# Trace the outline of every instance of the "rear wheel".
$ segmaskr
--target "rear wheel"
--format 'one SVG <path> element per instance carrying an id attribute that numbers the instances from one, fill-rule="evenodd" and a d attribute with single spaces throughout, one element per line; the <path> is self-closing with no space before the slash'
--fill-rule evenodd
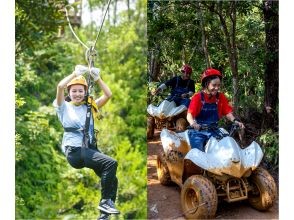
<path id="1" fill-rule="evenodd" d="M 166 158 L 164 153 L 163 153 L 157 156 L 157 171 L 158 179 L 162 185 L 170 185 L 172 183 L 170 175 L 166 161 Z"/>
<path id="2" fill-rule="evenodd" d="M 176 130 L 181 131 L 185 131 L 188 125 L 188 124 L 187 120 L 183 118 L 180 118 L 176 120 Z"/>
<path id="3" fill-rule="evenodd" d="M 181 191 L 181 202 L 183 211 L 186 218 L 191 219 L 201 219 L 214 218 L 216 213 L 218 200 L 217 199 L 217 193 L 215 188 L 211 181 L 204 177 L 199 175 L 193 175 L 186 180 Z"/>
<path id="4" fill-rule="evenodd" d="M 252 174 L 249 178 L 250 183 L 253 187 L 253 191 L 252 189 L 248 194 L 248 198 L 250 205 L 254 208 L 258 210 L 263 211 L 267 210 L 273 206 L 275 201 L 277 197 L 277 188 L 275 182 L 273 178 L 269 173 L 268 171 L 262 168 L 257 168 Z"/>
<path id="5" fill-rule="evenodd" d="M 147 119 L 147 138 L 149 139 L 153 137 L 155 128 L 155 119 L 153 117 L 149 116 Z"/>

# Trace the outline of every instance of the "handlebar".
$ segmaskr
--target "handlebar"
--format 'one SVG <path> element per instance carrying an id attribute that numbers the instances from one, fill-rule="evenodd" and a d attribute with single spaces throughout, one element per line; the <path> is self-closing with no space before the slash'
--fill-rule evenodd
<path id="1" fill-rule="evenodd" d="M 204 130 L 213 130 L 218 129 L 218 126 L 215 124 L 202 124 L 204 125 L 200 125 L 200 127 L 199 131 Z M 187 129 L 193 129 L 195 128 L 191 126 L 187 126 Z"/>
<path id="2" fill-rule="evenodd" d="M 208 130 L 214 130 L 218 129 L 218 126 L 215 124 L 202 124 L 204 125 L 200 125 L 200 127 L 199 131 Z M 231 126 L 230 130 L 228 135 L 227 134 L 223 134 L 223 138 L 225 136 L 234 136 L 233 135 L 238 129 L 240 129 L 240 126 L 234 123 Z M 194 129 L 194 127 L 193 127 L 189 125 L 188 127 L 187 125 L 187 129 Z"/>

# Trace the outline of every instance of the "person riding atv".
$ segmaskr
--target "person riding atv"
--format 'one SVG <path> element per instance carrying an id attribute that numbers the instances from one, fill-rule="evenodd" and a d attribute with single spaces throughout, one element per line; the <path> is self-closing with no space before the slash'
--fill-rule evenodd
<path id="1" fill-rule="evenodd" d="M 263 156 L 262 148 L 254 141 L 247 148 L 241 148 L 238 144 L 232 137 L 232 133 L 239 125 L 233 124 L 232 129 L 230 133 L 223 128 L 219 128 L 219 133 L 217 137 L 212 136 L 205 146 L 204 151 L 192 147 L 188 135 L 189 130 L 177 133 L 164 128 L 160 135 L 162 146 L 162 153 L 157 156 L 157 171 L 158 179 L 162 185 L 169 185 L 173 182 L 179 185 L 181 189 L 181 204 L 183 213 L 187 219 L 201 219 L 214 218 L 220 201 L 225 201 L 229 203 L 238 201 L 247 200 L 252 207 L 261 211 L 265 211 L 271 208 L 275 203 L 277 196 L 277 189 L 275 181 L 268 171 L 259 166 Z M 216 127 L 204 126 L 202 124 L 201 129 L 208 130 L 214 130 Z"/>
<path id="2" fill-rule="evenodd" d="M 190 104 L 188 110 L 187 116 L 187 120 L 193 129 L 189 130 L 189 136 L 192 148 L 197 148 L 203 151 L 204 145 L 207 140 L 212 136 L 219 135 L 217 130 L 211 130 L 199 131 L 201 125 L 215 125 L 216 128 L 218 122 L 224 114 L 228 120 L 235 123 L 241 128 L 245 128 L 244 124 L 235 118 L 232 112 L 232 107 L 228 103 L 227 99 L 223 93 L 219 92 L 223 76 L 220 71 L 210 68 L 204 71 L 201 77 L 202 90 L 193 96 Z"/>
<path id="3" fill-rule="evenodd" d="M 161 92 L 168 87 L 172 88 L 170 96 L 166 98 L 169 101 L 173 101 L 175 102 L 177 106 L 184 105 L 188 108 L 190 103 L 190 97 L 192 97 L 195 92 L 195 84 L 194 80 L 191 79 L 192 69 L 189 65 L 186 64 L 182 66 L 181 71 L 181 76 L 176 76 L 162 84 L 158 87 L 154 93 L 154 95 L 156 95 L 160 92 Z"/>
<path id="4" fill-rule="evenodd" d="M 147 138 L 152 138 L 156 127 L 157 129 L 161 129 L 164 127 L 181 131 L 185 130 L 188 124 L 186 120 L 187 111 L 190 101 L 190 97 L 194 94 L 195 90 L 194 80 L 190 79 L 192 72 L 192 68 L 188 65 L 183 65 L 181 69 L 182 74 L 181 76 L 177 76 L 160 85 L 152 94 L 157 95 L 161 92 L 168 87 L 172 88 L 170 95 L 165 99 L 157 106 L 150 104 L 147 108 L 148 115 L 147 124 Z"/>
<path id="5" fill-rule="evenodd" d="M 277 188 L 274 180 L 267 170 L 263 169 L 259 165 L 263 157 L 263 153 L 260 146 L 254 140 L 247 148 L 241 148 L 238 144 L 232 137 L 233 131 L 237 128 L 245 129 L 245 127 L 243 123 L 236 120 L 225 96 L 219 92 L 220 84 L 223 77 L 219 71 L 214 69 L 206 69 L 202 75 L 201 80 L 203 90 L 193 96 L 188 111 L 187 118 L 190 125 L 186 131 L 180 132 L 175 132 L 165 129 L 162 130 L 160 136 L 163 150 L 162 154 L 157 156 L 157 172 L 160 183 L 164 185 L 168 185 L 173 182 L 179 185 L 181 189 L 181 202 L 183 213 L 187 219 L 199 219 L 214 218 L 217 210 L 218 201 L 222 201 L 233 202 L 247 199 L 252 207 L 258 210 L 265 211 L 272 207 L 277 197 Z M 224 114 L 233 124 L 231 133 L 222 128 L 218 128 L 217 124 L 219 120 Z"/>

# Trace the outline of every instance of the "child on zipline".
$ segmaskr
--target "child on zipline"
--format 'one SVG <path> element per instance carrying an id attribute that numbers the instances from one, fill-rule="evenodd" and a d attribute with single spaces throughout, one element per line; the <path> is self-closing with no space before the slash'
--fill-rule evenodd
<path id="1" fill-rule="evenodd" d="M 82 75 L 89 70 L 87 67 L 81 65 L 77 65 L 73 73 L 61 80 L 58 85 L 56 98 L 53 103 L 60 121 L 65 130 L 62 143 L 62 149 L 66 156 L 67 160 L 72 167 L 79 169 L 85 167 L 93 169 L 97 176 L 101 177 L 101 191 L 102 197 L 98 207 L 101 211 L 100 219 L 107 219 L 109 214 L 119 214 L 120 212 L 116 209 L 114 204 L 116 197 L 118 182 L 116 175 L 117 161 L 99 151 L 96 146 L 96 140 L 94 132 L 94 120 L 93 118 L 99 108 L 106 104 L 112 95 L 112 94 L 109 88 L 100 77 L 100 69 L 92 67 L 91 76 L 95 82 L 103 91 L 103 95 L 95 100 L 88 99 L 92 104 L 91 112 L 93 116 L 90 120 L 89 133 L 89 142 L 88 146 L 83 145 L 84 136 L 84 132 L 86 125 L 87 101 L 85 99 L 86 91 L 88 91 L 88 83 Z M 67 87 L 68 95 L 66 98 L 63 91 Z"/>

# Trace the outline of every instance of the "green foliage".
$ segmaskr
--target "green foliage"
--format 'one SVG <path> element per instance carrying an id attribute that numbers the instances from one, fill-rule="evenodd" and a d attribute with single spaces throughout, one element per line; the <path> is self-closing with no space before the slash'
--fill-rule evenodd
<path id="1" fill-rule="evenodd" d="M 238 107 L 238 112 L 233 112 L 236 116 L 244 120 L 245 126 L 257 123 L 259 121 L 252 121 L 251 115 L 257 112 L 260 113 L 264 111 L 264 94 L 265 88 L 264 81 L 265 67 L 264 65 L 267 58 L 271 58 L 273 54 L 267 56 L 266 51 L 265 25 L 272 25 L 271 21 L 265 24 L 263 12 L 263 1 L 171 1 L 149 1 L 147 15 L 148 51 L 148 66 L 155 65 L 155 69 L 150 68 L 148 73 L 155 82 L 149 82 L 148 87 L 148 103 L 152 102 L 158 105 L 162 98 L 158 97 L 152 97 L 151 92 L 160 84 L 170 78 L 179 73 L 179 69 L 183 63 L 187 63 L 192 66 L 193 70 L 192 77 L 196 82 L 196 92 L 201 89 L 200 82 L 201 73 L 206 69 L 207 65 L 203 48 L 201 22 L 202 17 L 206 34 L 206 41 L 208 53 L 211 59 L 211 67 L 220 70 L 224 76 L 221 91 L 225 93 L 229 100 L 237 98 L 238 102 L 235 107 Z M 234 78 L 238 80 L 238 97 L 233 97 L 233 75 L 229 60 L 230 55 L 227 50 L 226 44 L 227 44 L 222 25 L 219 18 L 218 3 L 222 4 L 222 13 L 227 26 L 228 31 L 232 34 L 232 19 L 231 15 L 233 2 L 236 4 L 236 35 L 234 39 L 236 44 L 238 75 Z M 261 139 L 265 144 L 265 158 L 275 165 L 278 165 L 278 134 L 267 132 L 262 135 Z M 232 43 L 232 35 L 230 37 Z"/>
<path id="2" fill-rule="evenodd" d="M 84 219 L 94 219 L 98 216 L 97 205 L 101 197 L 100 192 L 100 180 L 92 170 L 86 169 L 76 170 L 70 166 L 60 148 L 63 130 L 52 105 L 56 95 L 56 86 L 60 80 L 72 72 L 76 64 L 86 65 L 84 58 L 85 51 L 72 35 L 66 26 L 63 38 L 57 38 L 57 29 L 62 23 L 55 22 L 61 15 L 58 9 L 59 1 L 47 3 L 50 8 L 43 13 L 35 15 L 42 5 L 41 3 L 29 3 L 22 1 L 18 1 L 16 6 L 17 50 L 15 85 L 16 113 L 16 219 L 61 219 L 65 217 L 70 217 Z M 146 43 L 145 20 L 146 0 L 137 0 L 135 10 L 131 9 L 128 13 L 119 13 L 119 22 L 115 26 L 106 21 L 103 28 L 97 46 L 98 56 L 94 66 L 100 67 L 103 80 L 108 84 L 113 94 L 111 100 L 101 109 L 103 118 L 97 121 L 95 126 L 99 129 L 98 141 L 100 150 L 118 161 L 117 175 L 119 180 L 119 187 L 116 205 L 122 213 L 120 218 L 127 219 L 143 219 L 147 217 L 146 174 L 146 160 L 145 111 L 146 107 L 145 94 L 147 88 L 145 83 Z M 77 34 L 88 46 L 95 39 L 97 32 L 93 32 L 93 26 L 87 26 L 80 29 L 74 28 Z M 91 1 L 92 7 L 101 6 L 102 1 Z M 101 96 L 101 91 L 96 88 L 92 94 L 96 97 Z M 42 34 L 36 34 L 43 29 Z"/>
<path id="3" fill-rule="evenodd" d="M 24 0 L 17 0 L 15 6 L 15 27 L 16 54 L 17 56 L 22 53 L 23 55 L 34 56 L 35 49 L 36 50 L 49 45 L 57 39 L 57 31 L 60 25 L 64 24 L 63 14 L 60 9 L 65 6 L 67 2 L 66 0 L 44 1 L 37 1 L 33 2 Z"/>
<path id="4" fill-rule="evenodd" d="M 271 164 L 271 166 L 275 168 L 278 167 L 279 151 L 279 136 L 278 132 L 274 132 L 270 129 L 266 131 L 259 137 L 259 140 L 264 150 L 265 154 L 265 160 Z"/>
<path id="5" fill-rule="evenodd" d="M 155 60 L 160 66 L 160 71 L 158 79 L 162 82 L 178 73 L 183 62 L 188 63 L 193 67 L 192 78 L 198 83 L 200 80 L 201 74 L 207 66 L 202 46 L 202 32 L 200 22 L 201 17 L 198 10 L 196 2 L 181 1 L 166 1 L 164 2 L 150 2 L 148 5 L 148 15 L 147 19 L 148 29 L 148 62 L 150 62 L 152 53 L 156 55 Z M 239 87 L 239 104 L 241 110 L 244 107 L 253 107 L 258 109 L 262 108 L 264 86 L 263 81 L 265 50 L 265 41 L 264 24 L 262 15 L 261 4 L 257 2 L 241 2 L 237 2 L 236 41 L 238 57 Z M 232 75 L 226 47 L 226 42 L 216 10 L 216 2 L 212 1 L 203 1 L 199 3 L 203 18 L 207 38 L 208 52 L 211 58 L 212 67 L 220 70 L 224 75 L 223 86 L 223 92 L 233 93 Z M 229 15 L 231 2 L 223 2 L 223 12 L 228 25 L 228 30 L 232 29 Z M 199 86 L 196 91 L 200 90 Z"/>

